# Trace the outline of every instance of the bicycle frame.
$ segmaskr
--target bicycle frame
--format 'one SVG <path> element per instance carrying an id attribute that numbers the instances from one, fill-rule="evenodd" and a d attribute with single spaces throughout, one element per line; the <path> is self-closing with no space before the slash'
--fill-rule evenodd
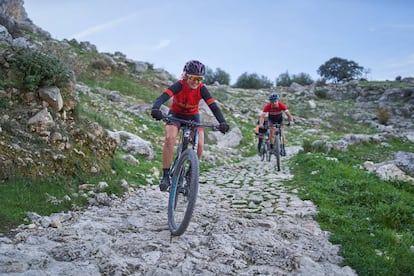
<path id="1" fill-rule="evenodd" d="M 274 137 L 273 154 L 275 155 L 276 159 L 277 170 L 280 171 L 281 169 L 281 153 L 282 137 L 283 133 L 282 124 L 275 123 L 277 124 L 272 124 L 271 127 L 272 128 L 274 129 Z"/>
<path id="2" fill-rule="evenodd" d="M 194 121 L 187 121 L 175 118 L 167 117 L 166 121 L 171 120 L 175 120 L 180 122 L 184 122 L 179 128 L 180 141 L 177 147 L 176 155 L 172 164 L 170 168 L 170 177 L 172 177 L 175 171 L 176 164 L 181 155 L 188 147 L 190 144 L 193 151 L 197 152 L 199 137 L 198 123 Z"/>
<path id="3" fill-rule="evenodd" d="M 281 139 L 283 130 L 282 127 L 283 124 L 281 124 L 275 123 L 277 124 L 273 124 L 268 128 L 274 129 L 275 141 L 273 142 L 277 142 L 276 141 L 277 136 L 279 136 L 280 142 L 282 142 Z"/>
<path id="4" fill-rule="evenodd" d="M 199 127 L 209 127 L 213 130 L 218 130 L 218 126 L 208 125 L 204 125 L 194 121 L 189 121 L 167 116 L 163 121 L 176 121 L 181 123 L 179 128 L 180 136 L 180 141 L 177 147 L 175 159 L 170 168 L 170 174 L 171 184 L 168 205 L 168 223 L 170 231 L 173 236 L 178 236 L 183 234 L 187 229 L 193 213 L 198 192 L 199 166 L 199 161 L 197 156 L 197 152 L 199 139 Z"/>

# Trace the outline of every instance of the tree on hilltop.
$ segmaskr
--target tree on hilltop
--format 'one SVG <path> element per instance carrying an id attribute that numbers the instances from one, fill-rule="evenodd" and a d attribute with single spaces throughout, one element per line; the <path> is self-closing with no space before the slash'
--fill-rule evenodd
<path id="1" fill-rule="evenodd" d="M 289 75 L 288 71 L 285 72 L 287 73 L 283 73 L 278 76 L 276 80 L 276 86 L 287 87 L 288 87 L 294 82 L 301 85 L 309 85 L 313 83 L 313 81 L 309 74 L 303 73 L 303 72 L 296 75 Z"/>
<path id="2" fill-rule="evenodd" d="M 239 88 L 252 89 L 271 88 L 274 84 L 266 77 L 262 75 L 260 78 L 256 73 L 250 74 L 246 72 L 239 76 L 239 77 L 234 85 L 234 87 Z"/>
<path id="3" fill-rule="evenodd" d="M 338 57 L 334 57 L 329 60 L 322 65 L 318 68 L 317 73 L 323 78 L 328 80 L 332 80 L 335 82 L 341 82 L 348 81 L 359 78 L 363 73 L 364 68 L 356 63 L 356 62 L 344 59 Z"/>
<path id="4" fill-rule="evenodd" d="M 224 85 L 229 85 L 230 81 L 230 75 L 226 72 L 223 70 L 217 67 L 215 72 L 210 68 L 207 67 L 205 77 L 204 75 L 204 80 L 203 82 L 208 85 L 215 84 L 213 83 L 217 82 Z"/>

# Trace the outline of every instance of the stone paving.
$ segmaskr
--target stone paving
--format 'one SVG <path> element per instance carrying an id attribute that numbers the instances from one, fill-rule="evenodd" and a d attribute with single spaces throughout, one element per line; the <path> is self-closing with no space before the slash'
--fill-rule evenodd
<path id="1" fill-rule="evenodd" d="M 55 227 L 41 227 L 41 223 L 21 230 L 13 237 L 0 236 L 0 275 L 172 275 L 357 275 L 350 267 L 340 267 L 341 258 L 337 254 L 339 248 L 328 241 L 329 233 L 322 231 L 313 218 L 317 211 L 312 202 L 301 200 L 283 185 L 283 181 L 292 177 L 284 162 L 280 172 L 275 171 L 273 162 L 260 161 L 259 157 L 255 156 L 238 163 L 227 165 L 201 173 L 199 195 L 192 220 L 186 232 L 180 237 L 171 237 L 167 224 L 167 209 L 168 193 L 161 193 L 155 185 L 135 190 L 122 199 L 114 199 L 109 206 L 92 206 L 82 211 L 58 214 L 37 219 L 40 221 L 58 221 Z M 298 149 L 287 147 L 288 155 L 283 162 Z"/>

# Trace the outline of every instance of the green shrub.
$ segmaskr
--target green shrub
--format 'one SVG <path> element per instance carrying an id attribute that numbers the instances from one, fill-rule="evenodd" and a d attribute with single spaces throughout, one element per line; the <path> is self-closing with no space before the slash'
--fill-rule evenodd
<path id="1" fill-rule="evenodd" d="M 273 86 L 272 82 L 266 77 L 262 75 L 263 76 L 259 76 L 259 75 L 255 73 L 249 74 L 246 72 L 239 76 L 239 77 L 234 85 L 235 88 L 253 89 L 270 88 Z"/>
<path id="2" fill-rule="evenodd" d="M 390 114 L 383 108 L 379 108 L 377 111 L 377 117 L 380 124 L 386 125 L 390 117 Z"/>
<path id="3" fill-rule="evenodd" d="M 1 77 L 0 82 L 0 89 L 4 90 L 8 88 L 13 87 L 15 86 L 14 82 L 11 80 L 7 79 L 7 76 L 3 74 L 0 74 Z"/>
<path id="4" fill-rule="evenodd" d="M 309 85 L 313 83 L 313 81 L 309 74 L 301 72 L 302 73 L 292 75 L 292 82 L 294 82 L 301 85 Z"/>
<path id="5" fill-rule="evenodd" d="M 39 51 L 36 51 L 24 49 L 17 52 L 10 61 L 12 70 L 16 78 L 17 84 L 22 89 L 28 91 L 34 91 L 40 87 L 54 85 L 58 86 L 62 83 L 66 83 L 70 78 L 70 70 L 56 57 L 52 55 L 48 55 Z"/>
<path id="6" fill-rule="evenodd" d="M 321 78 L 323 79 L 318 79 L 315 83 L 316 86 L 320 87 L 321 86 L 325 86 L 326 84 L 326 79 L 325 79 Z"/>
<path id="7" fill-rule="evenodd" d="M 320 90 L 315 90 L 315 92 L 314 92 L 317 97 L 320 98 L 326 98 L 327 96 L 328 90 L 326 89 L 318 89 Z"/>
<path id="8" fill-rule="evenodd" d="M 317 141 L 303 140 L 303 145 L 302 143 L 303 151 L 306 152 L 313 152 L 313 153 L 317 152 L 321 153 L 325 153 L 328 151 L 326 143 L 322 141 L 318 140 Z"/>
<path id="9" fill-rule="evenodd" d="M 214 84 L 216 82 L 221 83 L 219 84 L 229 85 L 230 81 L 230 75 L 226 72 L 223 70 L 219 68 L 216 68 L 216 70 L 214 73 L 212 69 L 207 67 L 206 70 L 205 79 L 204 77 L 203 83 L 210 85 Z"/>
<path id="10" fill-rule="evenodd" d="M 312 150 L 312 141 L 308 140 L 304 140 L 302 145 L 304 153 L 305 152 L 311 152 Z"/>
<path id="11" fill-rule="evenodd" d="M 276 80 L 276 84 L 277 86 L 288 87 L 292 84 L 292 80 L 291 77 L 288 72 L 287 72 L 279 75 Z"/>
<path id="12" fill-rule="evenodd" d="M 406 87 L 408 88 L 404 88 L 402 89 L 403 93 L 403 97 L 406 98 L 411 98 L 414 94 L 414 88 L 412 87 Z"/>
<path id="13" fill-rule="evenodd" d="M 9 101 L 7 98 L 0 98 L 0 107 L 1 109 L 5 109 L 9 107 L 10 106 Z"/>

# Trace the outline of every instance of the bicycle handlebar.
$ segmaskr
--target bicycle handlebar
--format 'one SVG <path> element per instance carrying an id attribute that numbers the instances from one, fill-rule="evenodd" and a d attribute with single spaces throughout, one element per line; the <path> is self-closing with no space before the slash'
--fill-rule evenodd
<path id="1" fill-rule="evenodd" d="M 210 125 L 197 122 L 193 120 L 189 120 L 181 119 L 170 116 L 163 116 L 162 120 L 166 122 L 169 122 L 174 121 L 182 123 L 187 126 L 191 128 L 201 127 L 204 128 L 209 128 L 214 131 L 219 131 L 219 125 Z M 183 128 L 182 124 L 180 127 Z"/>
<path id="2" fill-rule="evenodd" d="M 281 126 L 285 125 L 287 126 L 291 126 L 294 125 L 290 123 L 290 122 L 286 124 L 287 123 L 282 122 L 281 124 L 277 123 L 273 124 L 274 123 L 269 122 L 267 126 L 263 126 L 264 129 L 268 129 L 268 128 Z"/>

